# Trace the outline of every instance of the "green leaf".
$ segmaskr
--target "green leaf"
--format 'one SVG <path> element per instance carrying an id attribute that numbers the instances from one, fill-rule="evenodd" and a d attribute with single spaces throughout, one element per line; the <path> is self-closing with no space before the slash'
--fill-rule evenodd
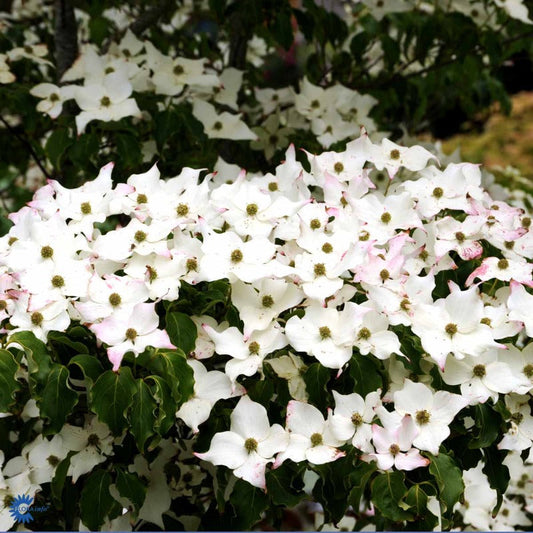
<path id="1" fill-rule="evenodd" d="M 109 491 L 109 487 L 112 481 L 110 473 L 101 469 L 93 472 L 84 483 L 79 502 L 80 508 L 80 517 L 83 523 L 92 531 L 99 531 L 113 506 L 115 501 L 112 497 Z"/>
<path id="2" fill-rule="evenodd" d="M 133 398 L 133 402 L 130 417 L 131 427 L 130 429 L 135 438 L 139 450 L 142 454 L 146 442 L 154 433 L 153 427 L 154 425 L 154 412 L 157 407 L 148 385 L 142 380 L 137 380 L 136 385 L 136 392 Z"/>
<path id="3" fill-rule="evenodd" d="M 430 493 L 434 493 L 433 487 L 427 482 L 423 482 L 412 486 L 407 493 L 405 499 L 405 503 L 410 507 L 410 511 L 414 512 L 414 524 L 416 524 L 416 529 L 419 530 L 432 531 L 438 522 L 438 518 L 427 509 L 428 495 L 424 489 L 428 490 Z"/>
<path id="4" fill-rule="evenodd" d="M 56 433 L 60 431 L 64 424 L 68 416 L 78 401 L 78 394 L 72 389 L 68 383 L 69 374 L 68 369 L 64 366 L 56 364 L 52 368 L 42 394 L 42 398 L 38 403 L 41 415 L 49 419 L 49 428 L 51 433 Z"/>
<path id="5" fill-rule="evenodd" d="M 412 514 L 403 509 L 401 505 L 406 494 L 407 490 L 404 483 L 404 476 L 403 472 L 396 471 L 394 472 L 386 472 L 377 476 L 371 484 L 372 501 L 384 517 L 393 521 L 398 522 L 412 518 Z"/>
<path id="6" fill-rule="evenodd" d="M 459 500 L 464 491 L 464 485 L 462 477 L 462 472 L 453 459 L 448 455 L 442 452 L 437 456 L 428 454 L 431 460 L 429 467 L 429 471 L 436 480 L 439 491 L 439 498 L 444 512 L 449 515 L 452 511 L 454 506 Z"/>
<path id="7" fill-rule="evenodd" d="M 354 354 L 349 363 L 349 372 L 355 383 L 354 391 L 364 397 L 369 393 L 383 387 L 383 385 L 381 376 L 377 369 L 376 365 L 370 357 L 359 354 Z"/>
<path id="8" fill-rule="evenodd" d="M 11 353 L 6 350 L 0 350 L 0 412 L 8 412 L 10 406 L 13 402 L 15 392 L 20 389 L 20 385 L 16 379 L 15 376 L 19 366 Z"/>
<path id="9" fill-rule="evenodd" d="M 371 477 L 377 469 L 377 465 L 375 461 L 369 462 L 360 461 L 354 468 L 349 477 L 351 489 L 349 494 L 348 501 L 353 508 L 357 510 L 360 508 L 360 504 L 366 488 Z"/>
<path id="10" fill-rule="evenodd" d="M 309 403 L 310 403 L 324 410 L 328 405 L 328 399 L 327 384 L 331 377 L 331 371 L 319 363 L 317 362 L 310 365 L 303 376 L 306 385 L 306 389 L 309 397 Z"/>
<path id="11" fill-rule="evenodd" d="M 490 407 L 486 404 L 479 404 L 474 407 L 475 415 L 475 425 L 479 430 L 477 436 L 469 441 L 469 448 L 485 448 L 489 446 L 497 439 L 500 434 L 500 429 L 501 417 Z"/>
<path id="12" fill-rule="evenodd" d="M 176 419 L 175 415 L 176 409 L 176 404 L 172 398 L 171 390 L 169 386 L 163 378 L 152 374 L 145 379 L 155 382 L 151 388 L 151 392 L 157 403 L 158 407 L 158 412 L 154 422 L 154 428 L 161 436 L 165 436 L 174 424 Z"/>
<path id="13" fill-rule="evenodd" d="M 484 450 L 484 455 L 485 463 L 482 470 L 487 476 L 490 486 L 497 491 L 497 503 L 495 509 L 493 510 L 493 514 L 497 513 L 502 503 L 503 499 L 502 495 L 506 492 L 510 478 L 508 467 L 503 462 L 508 453 L 508 450 L 499 450 L 494 446 L 491 447 Z"/>
<path id="14" fill-rule="evenodd" d="M 93 384 L 99 377 L 104 371 L 104 370 L 100 362 L 95 356 L 84 354 L 80 354 L 75 356 L 69 361 L 69 365 L 74 365 L 78 366 L 81 370 L 89 386 L 92 386 Z"/>
<path id="15" fill-rule="evenodd" d="M 180 131 L 182 124 L 181 125 L 180 114 L 174 109 L 169 109 L 156 114 L 154 118 L 155 127 L 154 128 L 154 137 L 158 150 L 161 151 L 168 139 Z"/>
<path id="16" fill-rule="evenodd" d="M 289 50 L 294 40 L 291 19 L 291 13 L 289 9 L 280 9 L 274 16 L 274 19 L 269 28 L 274 38 L 285 50 Z M 289 4 L 286 4 L 288 8 Z"/>
<path id="17" fill-rule="evenodd" d="M 117 469 L 116 486 L 118 491 L 121 496 L 130 500 L 138 512 L 141 508 L 145 499 L 147 488 L 143 482 L 140 479 L 137 474 L 127 472 L 119 468 Z"/>
<path id="18" fill-rule="evenodd" d="M 127 423 L 125 414 L 133 402 L 133 395 L 136 390 L 134 378 L 129 367 L 121 367 L 117 373 L 110 370 L 100 376 L 93 386 L 90 392 L 90 406 L 93 412 L 97 414 L 99 420 L 107 424 L 112 432 L 116 435 L 121 434 Z"/>
<path id="19" fill-rule="evenodd" d="M 322 505 L 324 509 L 325 521 L 336 523 L 344 516 L 349 505 L 348 501 L 349 491 L 350 473 L 353 468 L 355 453 L 355 449 L 351 448 L 347 455 L 335 461 L 321 465 L 317 465 L 313 468 L 320 476 L 312 490 L 313 497 Z"/>
<path id="20" fill-rule="evenodd" d="M 251 530 L 252 526 L 260 520 L 262 512 L 268 507 L 268 497 L 262 490 L 244 481 L 239 479 L 235 484 L 230 497 L 230 502 L 235 512 L 234 523 L 234 529 L 242 531 Z"/>
<path id="21" fill-rule="evenodd" d="M 266 480 L 267 492 L 274 504 L 289 507 L 294 507 L 307 495 L 302 491 L 303 483 L 302 476 L 306 466 L 286 461 L 278 469 L 266 471 Z"/>
<path id="22" fill-rule="evenodd" d="M 52 368 L 53 362 L 45 344 L 41 341 L 31 332 L 24 331 L 13 334 L 7 344 L 17 343 L 22 346 L 25 352 L 28 365 L 29 377 L 30 385 L 35 397 L 40 397 L 40 392 L 47 382 L 50 373 Z"/>
<path id="23" fill-rule="evenodd" d="M 193 395 L 194 380 L 192 368 L 187 363 L 185 356 L 181 350 L 160 350 L 157 353 L 163 363 L 164 369 L 164 377 L 171 390 L 173 398 L 177 403 L 176 407 L 178 407 Z"/>
<path id="24" fill-rule="evenodd" d="M 55 169 L 59 169 L 61 165 L 61 160 L 63 155 L 68 147 L 72 142 L 67 128 L 59 128 L 52 132 L 45 145 L 45 151 L 49 160 Z"/>
<path id="25" fill-rule="evenodd" d="M 194 351 L 197 337 L 197 329 L 195 324 L 186 314 L 178 312 L 171 312 L 166 314 L 166 330 L 172 343 L 178 348 L 187 354 Z"/>
<path id="26" fill-rule="evenodd" d="M 48 335 L 48 345 L 53 347 L 57 353 L 61 354 L 64 353 L 66 357 L 72 357 L 72 353 L 76 354 L 80 353 L 85 354 L 89 353 L 87 346 L 82 342 L 77 341 L 70 338 L 65 334 L 59 332 L 51 331 Z"/>
<path id="27" fill-rule="evenodd" d="M 63 491 L 68 471 L 71 461 L 71 457 L 77 453 L 75 450 L 68 453 L 67 457 L 60 462 L 55 471 L 54 477 L 51 482 L 51 493 L 55 508 L 59 510 L 63 510 Z"/>

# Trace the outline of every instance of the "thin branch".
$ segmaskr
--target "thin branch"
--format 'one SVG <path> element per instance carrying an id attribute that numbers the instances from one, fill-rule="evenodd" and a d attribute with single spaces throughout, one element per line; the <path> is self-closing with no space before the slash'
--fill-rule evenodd
<path id="1" fill-rule="evenodd" d="M 58 82 L 74 62 L 78 55 L 77 25 L 72 4 L 67 0 L 55 0 L 54 4 L 55 22 L 55 55 Z"/>
<path id="2" fill-rule="evenodd" d="M 141 13 L 137 19 L 130 24 L 127 28 L 120 31 L 117 31 L 106 40 L 101 47 L 101 53 L 106 55 L 112 43 L 120 41 L 124 36 L 128 29 L 132 31 L 139 38 L 143 32 L 158 21 L 163 15 L 173 7 L 177 7 L 175 0 L 161 0 L 157 5 Z"/>
<path id="3" fill-rule="evenodd" d="M 403 79 L 407 79 L 419 76 L 439 69 L 457 62 L 457 58 L 451 58 L 440 63 L 436 63 L 427 67 L 403 76 Z M 402 69 L 396 71 L 387 79 L 379 83 L 369 83 L 358 87 L 358 89 L 366 90 L 367 89 L 373 89 L 385 87 L 391 82 L 394 77 L 400 73 Z M 502 41 L 502 45 L 503 47 L 516 41 L 533 36 L 533 30 L 511 37 Z M 471 51 L 466 54 L 467 56 L 476 55 L 482 51 L 478 47 L 474 47 Z M 412 61 L 406 64 L 412 64 Z"/>
<path id="4" fill-rule="evenodd" d="M 128 28 L 138 37 L 149 27 L 156 23 L 163 14 L 176 4 L 174 0 L 161 0 L 157 5 L 147 10 L 140 15 L 138 19 L 133 22 Z"/>
<path id="5" fill-rule="evenodd" d="M 52 179 L 52 177 L 43 165 L 34 149 L 29 140 L 24 137 L 14 128 L 0 115 L 0 120 L 8 130 L 12 134 L 27 148 L 35 162 L 47 179 Z"/>

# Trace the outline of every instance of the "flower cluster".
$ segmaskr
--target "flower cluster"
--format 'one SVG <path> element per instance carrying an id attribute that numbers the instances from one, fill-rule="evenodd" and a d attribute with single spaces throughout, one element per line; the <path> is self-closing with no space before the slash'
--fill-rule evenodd
<path id="1" fill-rule="evenodd" d="M 14 225 L 0 241 L 2 273 L 2 312 L 8 341 L 19 331 L 30 331 L 45 342 L 50 331 L 65 331 L 73 321 L 87 326 L 106 350 L 114 371 L 118 371 L 126 355 L 140 356 L 147 347 L 173 349 L 157 311 L 164 301 L 179 301 L 182 288 L 227 279 L 243 327 L 217 322 L 211 315 L 193 316 L 199 335 L 188 362 L 194 373 L 194 392 L 176 414 L 197 434 L 217 401 L 242 395 L 232 414 L 230 430 L 216 433 L 208 450 L 195 456 L 231 468 L 236 476 L 264 489 L 267 464 L 277 468 L 287 460 L 315 465 L 336 461 L 353 446 L 366 462 L 376 462 L 379 469 L 408 471 L 427 466 L 450 436 L 450 426 L 465 408 L 504 398 L 508 427 L 497 447 L 513 451 L 514 461 L 529 449 L 529 463 L 533 459 L 530 403 L 533 375 L 531 304 L 533 240 L 530 217 L 522 210 L 495 200 L 480 187 L 480 167 L 462 162 L 441 168 L 433 154 L 419 146 L 406 148 L 386 140 L 374 145 L 364 131 L 340 153 L 308 154 L 308 171 L 298 160 L 293 146 L 272 174 L 250 175 L 226 165 L 210 175 L 187 167 L 176 177 L 162 181 L 156 167 L 128 178 L 126 183 L 112 187 L 112 163 L 103 168 L 95 180 L 71 191 L 52 181 L 38 191 L 28 206 L 10 216 Z M 308 400 L 305 388 L 295 382 L 302 369 L 314 362 L 343 376 L 355 359 L 379 364 L 388 375 L 387 384 L 364 395 L 333 392 L 334 402 L 326 416 Z M 242 379 L 262 376 L 266 363 L 292 384 L 285 425 L 270 424 L 267 408 L 246 396 Z M 4 473 L 11 478 L 21 472 L 22 463 Z M 110 229 L 109 223 L 118 216 L 121 223 Z"/>

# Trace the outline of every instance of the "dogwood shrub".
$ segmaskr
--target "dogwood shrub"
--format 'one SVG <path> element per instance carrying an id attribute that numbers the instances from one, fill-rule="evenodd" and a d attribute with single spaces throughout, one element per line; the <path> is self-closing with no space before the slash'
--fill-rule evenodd
<path id="1" fill-rule="evenodd" d="M 2 528 L 15 527 L 9 499 L 22 492 L 51 507 L 34 522 L 40 527 L 106 529 L 249 529 L 261 520 L 279 528 L 285 510 L 309 498 L 321 506 L 325 523 L 349 522 L 350 528 L 495 529 L 528 528 L 532 522 L 533 359 L 530 312 L 533 299 L 531 218 L 524 210 L 494 199 L 482 186 L 480 167 L 467 163 L 442 165 L 434 154 L 419 146 L 407 148 L 386 140 L 374 144 L 364 131 L 341 152 L 307 153 L 305 166 L 297 161 L 291 145 L 282 163 L 266 175 L 223 165 L 213 173 L 185 167 L 177 176 L 162 180 L 157 166 L 113 186 L 111 162 L 94 179 L 73 190 L 52 181 L 37 191 L 29 204 L 10 216 L 13 226 L 1 240 L 3 347 L 0 352 L 2 448 Z"/>

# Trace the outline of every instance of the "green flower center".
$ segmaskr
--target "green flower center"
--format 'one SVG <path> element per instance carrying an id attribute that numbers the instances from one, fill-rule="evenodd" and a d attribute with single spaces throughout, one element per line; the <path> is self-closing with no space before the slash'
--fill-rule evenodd
<path id="1" fill-rule="evenodd" d="M 312 447 L 315 447 L 323 444 L 323 438 L 321 434 L 319 433 L 313 433 L 310 438 Z"/>
<path id="2" fill-rule="evenodd" d="M 444 192 L 442 188 L 441 187 L 437 187 L 433 190 L 432 194 L 434 197 L 438 199 L 442 197 Z"/>
<path id="3" fill-rule="evenodd" d="M 525 365 L 522 371 L 525 375 L 527 377 L 530 379 L 533 377 L 533 364 L 530 363 Z"/>
<path id="4" fill-rule="evenodd" d="M 387 269 L 383 269 L 382 271 L 381 269 L 380 275 L 379 273 L 381 279 L 384 281 L 388 279 L 389 279 L 390 275 L 389 271 Z"/>
<path id="5" fill-rule="evenodd" d="M 497 264 L 498 269 L 503 270 L 507 269 L 509 265 L 509 263 L 507 259 L 503 258 L 499 260 Z"/>
<path id="6" fill-rule="evenodd" d="M 472 372 L 474 377 L 483 378 L 486 374 L 486 370 L 485 365 L 481 364 L 476 364 L 473 368 Z"/>
<path id="7" fill-rule="evenodd" d="M 258 211 L 258 207 L 257 204 L 253 203 L 252 204 L 248 204 L 246 208 L 246 212 L 248 216 L 252 216 L 256 215 Z"/>
<path id="8" fill-rule="evenodd" d="M 40 326 L 42 323 L 44 319 L 43 315 L 39 312 L 33 312 L 31 316 L 31 320 L 32 324 L 36 326 Z"/>
<path id="9" fill-rule="evenodd" d="M 411 304 L 409 300 L 406 298 L 404 298 L 400 303 L 400 308 L 404 311 L 409 311 L 410 309 Z"/>
<path id="10" fill-rule="evenodd" d="M 237 249 L 236 249 L 232 251 L 230 256 L 231 262 L 236 263 L 238 263 L 242 261 L 243 259 L 243 254 L 241 250 Z"/>
<path id="11" fill-rule="evenodd" d="M 155 281 L 157 279 L 158 275 L 156 269 L 150 266 L 147 266 L 148 278 L 149 282 L 151 283 Z"/>
<path id="12" fill-rule="evenodd" d="M 128 328 L 125 333 L 125 336 L 127 340 L 133 341 L 135 340 L 138 334 L 136 330 L 133 328 Z"/>
<path id="13" fill-rule="evenodd" d="M 430 413 L 426 410 L 420 410 L 416 412 L 416 420 L 419 425 L 424 425 L 428 423 L 430 419 Z"/>
<path id="14" fill-rule="evenodd" d="M 176 212 L 178 216 L 182 217 L 186 216 L 189 212 L 189 207 L 185 204 L 181 203 L 181 205 L 180 203 L 176 209 Z"/>
<path id="15" fill-rule="evenodd" d="M 50 246 L 43 246 L 41 249 L 41 257 L 44 259 L 48 259 L 53 257 L 54 251 Z"/>
<path id="16" fill-rule="evenodd" d="M 361 340 L 368 340 L 371 336 L 371 332 L 368 328 L 364 327 L 358 331 L 358 339 Z"/>
<path id="17" fill-rule="evenodd" d="M 52 93 L 51 95 L 50 93 L 49 100 L 53 103 L 59 101 L 60 99 L 59 95 L 56 93 Z"/>
<path id="18" fill-rule="evenodd" d="M 464 242 L 466 238 L 465 234 L 462 232 L 459 231 L 455 233 L 455 237 L 458 242 Z"/>
<path id="19" fill-rule="evenodd" d="M 247 438 L 244 444 L 244 446 L 246 450 L 249 454 L 256 451 L 258 447 L 258 443 L 256 439 L 252 438 Z"/>
<path id="20" fill-rule="evenodd" d="M 329 327 L 327 326 L 323 326 L 319 328 L 319 333 L 321 340 L 324 340 L 328 338 L 331 338 L 331 331 Z"/>
<path id="21" fill-rule="evenodd" d="M 138 195 L 136 200 L 138 204 L 144 204 L 148 202 L 148 199 L 146 195 L 142 193 L 138 194 Z"/>
<path id="22" fill-rule="evenodd" d="M 457 333 L 458 329 L 457 325 L 453 323 L 448 323 L 445 327 L 445 332 L 452 337 Z"/>
<path id="23" fill-rule="evenodd" d="M 320 103 L 319 101 L 315 99 L 316 100 L 311 101 L 310 106 L 312 109 L 316 109 L 320 108 Z"/>
<path id="24" fill-rule="evenodd" d="M 258 342 L 254 341 L 252 342 L 251 342 L 248 348 L 250 354 L 253 355 L 258 355 L 260 350 L 260 345 Z"/>
<path id="25" fill-rule="evenodd" d="M 196 259 L 194 258 L 188 258 L 186 262 L 186 267 L 188 272 L 191 271 L 197 271 L 198 265 L 198 263 Z"/>
<path id="26" fill-rule="evenodd" d="M 390 159 L 396 160 L 400 158 L 400 151 L 397 149 L 393 149 L 390 153 Z"/>
<path id="27" fill-rule="evenodd" d="M 53 455 L 51 455 L 47 457 L 47 461 L 52 467 L 56 467 L 59 464 L 60 460 L 57 456 Z"/>
<path id="28" fill-rule="evenodd" d="M 117 293 L 111 293 L 108 298 L 109 303 L 114 307 L 116 307 L 120 305 L 122 300 L 121 301 L 121 296 Z"/>
<path id="29" fill-rule="evenodd" d="M 314 273 L 316 277 L 324 276 L 326 273 L 326 269 L 324 264 L 323 263 L 319 263 L 314 265 Z"/>
<path id="30" fill-rule="evenodd" d="M 0 311 L 4 311 L 7 307 L 7 302 L 4 300 L 0 300 Z"/>
<path id="31" fill-rule="evenodd" d="M 334 171 L 338 174 L 340 174 L 344 169 L 344 165 L 340 162 L 336 162 L 334 165 Z"/>
<path id="32" fill-rule="evenodd" d="M 52 286 L 56 288 L 60 288 L 64 286 L 65 284 L 64 279 L 63 277 L 59 275 L 55 275 L 51 280 L 51 282 Z"/>
<path id="33" fill-rule="evenodd" d="M 270 182 L 268 185 L 268 187 L 269 191 L 274 192 L 278 190 L 278 184 L 275 182 Z"/>
<path id="34" fill-rule="evenodd" d="M 271 308 L 274 303 L 274 301 L 271 295 L 264 295 L 262 298 L 262 306 L 266 308 Z"/>
<path id="35" fill-rule="evenodd" d="M 103 96 L 100 101 L 101 106 L 104 107 L 108 107 L 111 105 L 111 101 L 109 97 L 107 96 Z"/>
<path id="36" fill-rule="evenodd" d="M 92 208 L 90 203 L 88 202 L 83 202 L 80 206 L 81 213 L 85 215 L 91 214 L 92 212 Z"/>
<path id="37" fill-rule="evenodd" d="M 146 240 L 147 234 L 143 231 L 139 230 L 135 233 L 134 237 L 135 241 L 139 243 L 144 242 L 142 241 Z"/>
<path id="38" fill-rule="evenodd" d="M 381 215 L 381 220 L 384 224 L 388 224 L 391 220 L 392 217 L 390 213 L 388 212 L 386 212 Z"/>
<path id="39" fill-rule="evenodd" d="M 352 424 L 356 427 L 357 427 L 361 426 L 363 422 L 363 418 L 360 413 L 356 412 L 352 414 L 351 419 Z"/>
<path id="40" fill-rule="evenodd" d="M 320 220 L 315 218 L 310 221 L 310 228 L 314 230 L 318 229 L 321 227 L 321 223 Z"/>
<path id="41" fill-rule="evenodd" d="M 398 454 L 400 451 L 400 447 L 396 444 L 391 444 L 389 448 L 389 452 L 394 456 L 398 455 Z"/>
<path id="42" fill-rule="evenodd" d="M 179 65 L 176 65 L 173 69 L 173 73 L 178 76 L 183 74 L 184 72 L 184 70 L 183 66 Z"/>
<path id="43" fill-rule="evenodd" d="M 333 250 L 333 246 L 328 242 L 327 242 L 322 245 L 322 251 L 327 254 L 331 253 Z"/>
<path id="44" fill-rule="evenodd" d="M 220 121 L 216 121 L 213 125 L 213 130 L 218 131 L 222 130 L 223 126 L 223 125 Z"/>
<path id="45" fill-rule="evenodd" d="M 93 433 L 88 436 L 87 441 L 88 445 L 93 446 L 98 446 L 100 443 L 100 439 L 97 434 Z"/>
<path id="46" fill-rule="evenodd" d="M 523 414 L 519 412 L 516 412 L 511 415 L 511 421 L 518 425 L 523 421 L 524 416 Z"/>

